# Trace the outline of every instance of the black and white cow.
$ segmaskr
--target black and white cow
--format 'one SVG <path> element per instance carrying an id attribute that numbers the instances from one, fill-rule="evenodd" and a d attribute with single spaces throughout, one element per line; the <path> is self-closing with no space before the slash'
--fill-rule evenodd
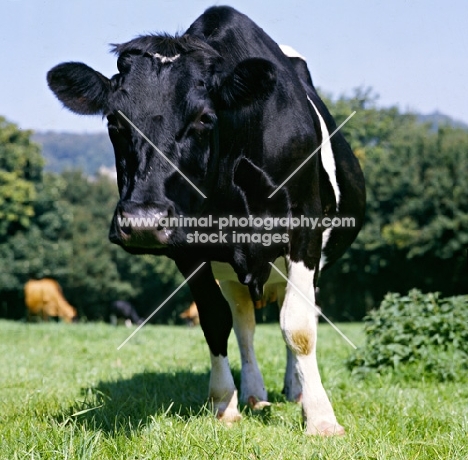
<path id="1" fill-rule="evenodd" d="M 123 300 L 117 300 L 111 302 L 109 309 L 109 320 L 112 325 L 116 326 L 120 320 L 123 321 L 126 326 L 129 327 L 133 324 L 138 325 L 142 324 L 144 322 L 144 318 L 140 317 L 134 306 L 130 302 Z"/>
<path id="2" fill-rule="evenodd" d="M 228 422 L 239 419 L 238 399 L 227 356 L 228 337 L 233 326 L 241 346 L 241 402 L 262 402 L 267 400 L 267 394 L 253 351 L 254 316 L 253 304 L 260 304 L 266 283 L 277 283 L 279 299 L 283 299 L 280 320 L 282 333 L 294 359 L 286 386 L 291 397 L 301 394 L 307 434 L 343 434 L 321 382 L 316 359 L 316 323 L 314 307 L 314 291 L 320 270 L 341 256 L 355 238 L 362 223 L 365 204 L 364 180 L 356 158 L 339 132 L 328 141 L 328 136 L 337 126 L 315 91 L 305 60 L 287 50 L 288 57 L 265 32 L 244 15 L 229 7 L 214 7 L 205 11 L 182 36 L 148 35 L 114 47 L 119 73 L 109 79 L 84 64 L 71 62 L 58 65 L 48 73 L 48 85 L 66 107 L 79 114 L 107 116 L 110 137 L 115 151 L 120 196 L 110 229 L 110 240 L 132 253 L 148 253 L 172 257 L 186 278 L 199 310 L 200 322 L 209 346 L 212 366 L 209 387 L 209 396 L 218 417 Z M 215 226 L 195 228 L 167 224 L 168 218 L 181 216 L 220 218 L 224 216 L 272 218 L 353 216 L 355 220 L 354 228 L 309 228 L 302 226 L 285 229 L 278 224 L 269 232 L 282 235 L 266 244 L 252 237 L 260 231 L 262 237 L 268 233 L 266 229 L 250 228 L 252 239 L 241 242 L 234 239 L 234 226 L 223 236 Z M 283 185 L 284 180 L 323 142 L 322 148 Z M 195 230 L 203 231 L 211 243 L 203 244 L 192 239 Z M 288 283 L 284 291 L 285 283 L 272 264 L 287 274 Z M 138 218 L 152 218 L 153 225 L 142 225 Z M 214 278 L 221 280 L 221 290 Z"/>

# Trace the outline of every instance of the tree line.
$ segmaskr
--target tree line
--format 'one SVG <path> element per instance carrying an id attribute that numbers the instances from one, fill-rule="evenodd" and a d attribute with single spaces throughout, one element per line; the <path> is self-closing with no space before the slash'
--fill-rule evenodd
<path id="1" fill-rule="evenodd" d="M 320 296 L 322 308 L 333 319 L 360 320 L 370 308 L 377 306 L 387 292 L 405 293 L 413 287 L 425 292 L 440 291 L 443 296 L 468 293 L 467 247 L 468 243 L 468 129 L 444 124 L 434 127 L 432 123 L 422 123 L 416 115 L 401 112 L 396 107 L 380 108 L 372 91 L 359 89 L 351 96 L 325 100 L 339 125 L 354 109 L 357 114 L 342 129 L 360 162 L 366 178 L 367 207 L 365 224 L 356 241 L 339 262 L 320 277 Z M 134 256 L 109 243 L 107 237 L 109 225 L 118 197 L 116 183 L 104 176 L 91 177 L 81 170 L 74 169 L 58 172 L 44 172 L 44 158 L 30 131 L 21 130 L 4 118 L 0 118 L 0 317 L 21 318 L 24 314 L 23 285 L 30 278 L 52 277 L 60 281 L 67 299 L 89 320 L 104 319 L 110 302 L 117 299 L 131 300 L 141 315 L 149 314 L 183 281 L 172 261 L 164 257 Z M 158 322 L 175 322 L 179 312 L 188 306 L 190 295 L 188 289 L 184 289 L 155 317 Z M 259 314 L 265 319 L 276 317 L 273 309 Z"/>
<path id="2" fill-rule="evenodd" d="M 44 160 L 38 146 L 31 141 L 31 132 L 20 130 L 13 124 L 2 118 L 0 122 L 0 316 L 19 319 L 25 315 L 23 285 L 30 278 L 52 277 L 59 282 L 68 301 L 77 308 L 80 316 L 91 320 L 106 319 L 110 302 L 119 299 L 131 300 L 141 315 L 149 314 L 184 280 L 170 259 L 147 256 L 132 256 L 108 241 L 109 224 L 118 198 L 117 185 L 106 176 L 91 177 L 78 170 L 69 170 L 59 174 L 44 172 Z M 160 322 L 176 321 L 178 309 L 172 309 L 169 304 L 157 317 Z M 187 308 L 190 302 L 189 290 L 181 290 L 174 300 L 175 305 Z"/>

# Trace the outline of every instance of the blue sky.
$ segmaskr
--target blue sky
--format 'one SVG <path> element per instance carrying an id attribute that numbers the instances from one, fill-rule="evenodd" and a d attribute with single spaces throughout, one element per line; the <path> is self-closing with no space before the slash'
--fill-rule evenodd
<path id="1" fill-rule="evenodd" d="M 216 4 L 229 4 L 249 16 L 279 43 L 291 45 L 307 58 L 315 84 L 330 95 L 350 94 L 358 86 L 371 87 L 380 95 L 379 104 L 383 106 L 396 105 L 402 109 L 428 113 L 438 110 L 468 124 L 468 0 L 320 0 L 255 0 L 233 0 Z M 204 10 L 216 2 L 205 0 L 132 0 L 1 0 L 0 31 L 0 114 L 24 129 L 84 132 L 105 131 L 105 124 L 100 117 L 77 116 L 64 109 L 47 88 L 45 75 L 50 68 L 63 61 L 81 61 L 109 76 L 116 74 L 116 59 L 109 52 L 109 43 L 121 43 L 144 33 L 162 31 L 172 33 L 184 31 Z"/>

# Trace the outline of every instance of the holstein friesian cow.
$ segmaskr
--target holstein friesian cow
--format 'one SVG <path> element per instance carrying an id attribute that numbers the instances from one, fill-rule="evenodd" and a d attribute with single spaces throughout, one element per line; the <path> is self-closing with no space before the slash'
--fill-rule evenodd
<path id="1" fill-rule="evenodd" d="M 25 303 L 28 310 L 28 318 L 30 319 L 32 315 L 41 315 L 43 320 L 47 320 L 51 317 L 60 317 L 66 322 L 70 323 L 77 318 L 77 314 L 76 309 L 69 304 L 64 297 L 60 286 L 58 282 L 52 279 L 46 278 L 38 280 L 30 280 L 24 285 L 25 299 Z"/>
<path id="2" fill-rule="evenodd" d="M 265 284 L 276 283 L 281 308 L 280 327 L 293 358 L 291 384 L 301 392 L 307 434 L 343 434 L 321 381 L 316 360 L 316 327 L 314 292 L 320 270 L 341 256 L 358 234 L 363 219 L 365 203 L 364 181 L 359 164 L 340 132 L 327 139 L 337 126 L 313 86 L 305 61 L 285 48 L 289 56 L 260 28 L 246 16 L 229 7 L 212 7 L 199 17 L 182 36 L 146 35 L 116 46 L 118 73 L 110 79 L 82 63 L 68 62 L 54 67 L 48 74 L 48 84 L 60 101 L 69 109 L 79 114 L 106 116 L 115 153 L 120 196 L 111 225 L 110 240 L 131 252 L 170 256 L 186 278 L 199 311 L 200 323 L 210 350 L 211 362 L 209 397 L 217 417 L 228 422 L 239 419 L 238 398 L 227 356 L 228 337 L 233 326 L 240 344 L 242 361 L 240 401 L 267 401 L 267 393 L 253 351 L 254 316 L 253 305 L 261 304 Z M 309 219 L 337 218 L 341 216 L 354 217 L 353 228 L 308 226 Z M 287 225 L 284 219 L 300 219 L 301 225 Z M 284 280 L 275 268 L 287 274 L 288 283 L 284 291 Z"/>

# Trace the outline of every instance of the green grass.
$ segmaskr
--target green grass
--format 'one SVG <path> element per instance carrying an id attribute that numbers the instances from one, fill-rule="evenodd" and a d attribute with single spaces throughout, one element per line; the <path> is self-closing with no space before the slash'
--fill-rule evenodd
<path id="1" fill-rule="evenodd" d="M 285 354 L 278 325 L 259 325 L 256 336 L 257 353 L 273 406 L 263 413 L 253 413 L 244 407 L 242 421 L 230 428 L 216 421 L 205 404 L 209 373 L 209 357 L 201 330 L 166 326 L 146 326 L 118 352 L 117 347 L 127 338 L 130 330 L 101 324 L 29 324 L 0 321 L 0 459 L 286 459 L 468 459 L 468 384 L 438 383 L 431 381 L 406 381 L 391 375 L 385 377 L 369 376 L 363 381 L 351 376 L 343 362 L 352 350 L 329 326 L 320 325 L 318 357 L 324 385 L 331 397 L 338 419 L 347 428 L 347 435 L 341 438 L 317 438 L 304 435 L 301 426 L 301 410 L 297 404 L 286 402 L 281 393 Z M 339 327 L 357 344 L 363 341 L 362 325 L 346 324 Z M 239 359 L 233 333 L 230 342 L 230 357 L 235 377 L 239 378 Z"/>

